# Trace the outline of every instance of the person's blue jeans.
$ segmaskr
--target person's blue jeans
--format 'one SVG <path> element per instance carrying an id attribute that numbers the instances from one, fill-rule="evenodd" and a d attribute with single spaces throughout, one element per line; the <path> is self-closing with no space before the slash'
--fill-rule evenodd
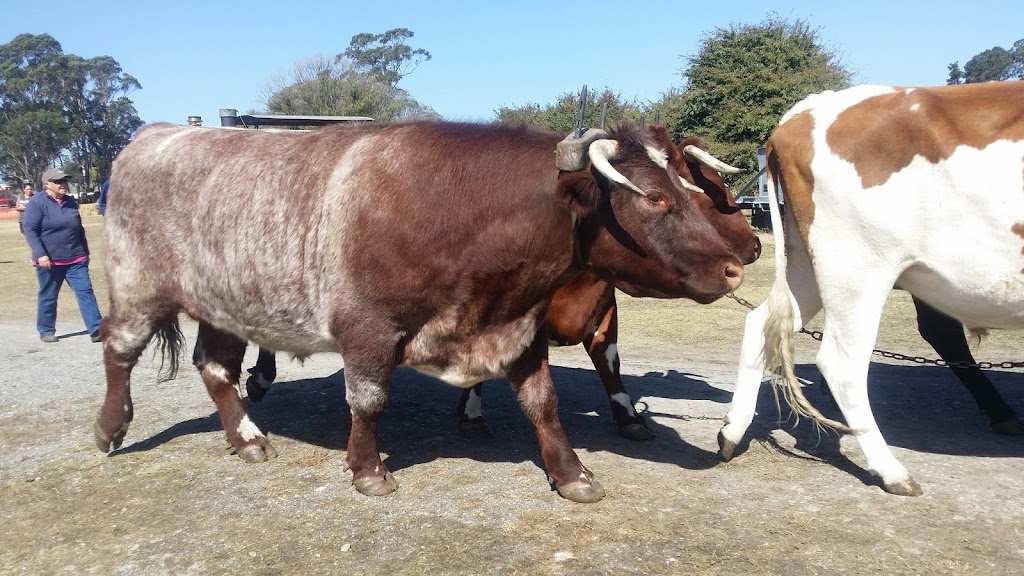
<path id="1" fill-rule="evenodd" d="M 48 270 L 37 266 L 36 271 L 39 284 L 37 311 L 37 330 L 41 336 L 54 334 L 56 330 L 57 298 L 61 287 L 65 280 L 73 291 L 88 332 L 92 334 L 99 330 L 102 317 L 97 304 L 88 270 L 88 259 L 71 265 L 55 265 Z"/>

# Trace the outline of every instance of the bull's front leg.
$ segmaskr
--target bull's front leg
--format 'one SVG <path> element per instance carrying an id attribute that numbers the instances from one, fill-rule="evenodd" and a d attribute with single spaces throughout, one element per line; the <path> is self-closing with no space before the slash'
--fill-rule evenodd
<path id="1" fill-rule="evenodd" d="M 549 481 L 562 497 L 576 502 L 590 503 L 600 501 L 605 495 L 604 488 L 594 479 L 593 473 L 582 464 L 573 450 L 561 426 L 557 413 L 558 403 L 550 373 L 546 332 L 542 330 L 526 352 L 513 364 L 508 373 L 510 383 L 524 412 L 535 428 Z"/>
<path id="2" fill-rule="evenodd" d="M 584 336 L 583 343 L 605 387 L 613 417 L 623 437 L 633 440 L 650 440 L 655 436 L 642 415 L 638 414 L 630 396 L 624 388 L 620 372 L 620 360 L 617 349 L 617 307 L 613 297 L 602 315 L 598 324 L 597 330 Z"/>
<path id="3" fill-rule="evenodd" d="M 210 396 L 214 400 L 232 451 L 244 460 L 251 463 L 263 462 L 277 456 L 277 452 L 263 433 L 250 419 L 242 399 L 239 383 L 242 362 L 246 346 L 245 341 L 201 321 L 199 327 L 193 362 L 199 371 Z"/>
<path id="4" fill-rule="evenodd" d="M 351 420 L 351 429 L 347 446 L 346 462 L 353 475 L 353 484 L 357 491 L 365 495 L 382 496 L 396 491 L 399 484 L 381 460 L 376 437 L 376 422 L 387 406 L 391 377 L 398 363 L 392 345 L 371 342 L 365 339 L 347 342 L 344 346 L 346 400 L 350 408 Z"/>

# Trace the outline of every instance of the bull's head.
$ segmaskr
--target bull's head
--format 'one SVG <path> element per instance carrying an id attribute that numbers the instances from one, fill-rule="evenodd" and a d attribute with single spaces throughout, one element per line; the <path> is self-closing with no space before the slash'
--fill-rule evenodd
<path id="1" fill-rule="evenodd" d="M 721 176 L 722 173 L 737 173 L 741 170 L 723 162 L 707 152 L 700 140 L 696 138 L 685 138 L 677 146 L 679 154 L 673 155 L 671 163 L 683 180 L 700 189 L 703 194 L 694 194 L 690 197 L 700 206 L 702 211 L 733 251 L 745 265 L 756 261 L 761 253 L 761 244 Z"/>
<path id="2" fill-rule="evenodd" d="M 686 186 L 671 161 L 680 154 L 663 129 L 640 130 L 634 126 L 624 126 L 606 135 L 598 131 L 589 131 L 576 143 L 562 145 L 563 150 L 586 148 L 586 154 L 559 153 L 559 195 L 569 203 L 579 223 L 579 252 L 584 265 L 631 295 L 662 297 L 688 297 L 700 302 L 710 302 L 738 287 L 742 278 L 742 264 L 691 197 L 695 186 Z M 560 161 L 575 156 L 575 163 Z"/>

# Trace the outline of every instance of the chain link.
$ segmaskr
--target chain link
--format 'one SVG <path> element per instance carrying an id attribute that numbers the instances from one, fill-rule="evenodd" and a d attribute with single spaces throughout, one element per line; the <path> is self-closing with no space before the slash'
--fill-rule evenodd
<path id="1" fill-rule="evenodd" d="M 978 362 L 974 363 L 965 361 L 950 362 L 940 359 L 935 359 L 918 356 L 912 356 L 890 351 L 873 348 L 872 353 L 879 356 L 893 360 L 921 364 L 944 366 L 963 369 L 976 368 L 987 370 L 995 368 L 1007 369 L 1024 368 L 1024 361 L 1014 362 L 1009 361 L 997 362 Z M 730 292 L 727 296 L 751 310 L 756 307 L 748 301 Z M 801 327 L 800 333 L 807 334 L 817 341 L 821 342 L 824 334 L 820 331 L 811 331 Z"/>

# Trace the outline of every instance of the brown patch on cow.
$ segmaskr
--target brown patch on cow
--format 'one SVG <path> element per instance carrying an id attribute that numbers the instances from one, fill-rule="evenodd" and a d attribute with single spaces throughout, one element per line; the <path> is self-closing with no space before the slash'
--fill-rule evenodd
<path id="1" fill-rule="evenodd" d="M 805 246 L 810 246 L 808 240 L 809 230 L 815 216 L 815 207 L 812 196 L 814 185 L 814 176 L 810 166 L 814 156 L 813 140 L 811 136 L 815 121 L 809 111 L 805 111 L 795 115 L 777 128 L 767 143 L 769 178 L 777 173 L 786 199 L 786 209 L 791 212 Z"/>
<path id="2" fill-rule="evenodd" d="M 865 188 L 881 185 L 908 166 L 917 155 L 934 164 L 949 158 L 956 148 L 963 145 L 981 150 L 998 139 L 1024 140 L 1024 116 L 1020 113 L 1024 100 L 1024 85 L 1018 82 L 996 82 L 992 83 L 927 88 L 901 89 L 893 93 L 871 97 L 843 111 L 827 130 L 826 141 L 833 152 L 854 165 Z"/>
<path id="3" fill-rule="evenodd" d="M 1016 223 L 1011 227 L 1011 231 L 1019 237 L 1024 238 L 1024 223 Z M 1021 252 L 1022 256 L 1024 256 L 1024 247 L 1022 247 Z M 1021 272 L 1024 273 L 1024 269 L 1022 269 Z"/>

